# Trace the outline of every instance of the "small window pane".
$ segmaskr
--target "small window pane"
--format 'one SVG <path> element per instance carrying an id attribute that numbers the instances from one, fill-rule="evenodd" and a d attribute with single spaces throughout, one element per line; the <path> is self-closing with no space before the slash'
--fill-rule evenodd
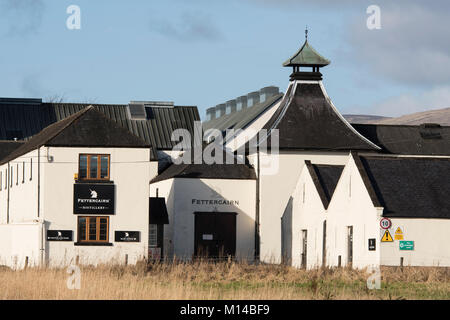
<path id="1" fill-rule="evenodd" d="M 105 241 L 107 240 L 108 222 L 108 219 L 106 218 L 101 218 L 100 221 L 100 239 L 98 240 Z"/>
<path id="2" fill-rule="evenodd" d="M 79 218 L 79 240 L 81 241 L 85 241 L 86 239 L 86 218 Z"/>
<path id="3" fill-rule="evenodd" d="M 158 229 L 156 224 L 150 224 L 149 227 L 149 247 L 157 247 L 157 229 Z"/>
<path id="4" fill-rule="evenodd" d="M 87 178 L 87 157 L 86 155 L 82 155 L 80 156 L 79 173 L 79 178 Z"/>
<path id="5" fill-rule="evenodd" d="M 109 157 L 107 156 L 101 156 L 101 176 L 99 176 L 103 179 L 108 177 L 108 173 Z"/>
<path id="6" fill-rule="evenodd" d="M 97 240 L 96 229 L 96 219 L 94 218 L 90 218 L 89 221 L 89 240 L 93 241 Z"/>
<path id="7" fill-rule="evenodd" d="M 92 179 L 96 179 L 98 176 L 97 171 L 98 173 L 98 157 L 96 156 L 91 156 L 90 159 L 90 178 Z"/>

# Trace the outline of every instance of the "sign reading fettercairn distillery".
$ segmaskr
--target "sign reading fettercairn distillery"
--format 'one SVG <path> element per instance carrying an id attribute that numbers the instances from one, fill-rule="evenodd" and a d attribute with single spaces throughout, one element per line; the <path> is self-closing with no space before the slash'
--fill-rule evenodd
<path id="1" fill-rule="evenodd" d="M 74 214 L 115 214 L 115 207 L 114 203 L 115 197 L 115 185 L 111 184 L 74 184 Z"/>

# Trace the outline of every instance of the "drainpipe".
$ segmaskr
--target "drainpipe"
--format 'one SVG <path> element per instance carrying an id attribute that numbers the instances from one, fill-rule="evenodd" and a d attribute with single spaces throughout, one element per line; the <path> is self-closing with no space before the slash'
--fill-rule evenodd
<path id="1" fill-rule="evenodd" d="M 10 164 L 8 161 L 7 168 L 7 181 L 6 185 L 7 189 L 7 224 L 9 224 L 9 220 L 10 202 Z"/>
<path id="2" fill-rule="evenodd" d="M 39 227 L 40 249 L 39 247 L 40 253 L 40 261 L 39 266 L 44 267 L 45 265 L 45 239 L 44 241 L 45 233 L 45 224 L 44 220 L 40 218 L 40 205 L 41 207 L 40 198 L 40 166 L 41 162 L 40 155 L 40 148 L 38 148 L 38 172 L 37 193 L 37 214 L 38 222 L 40 226 Z"/>
<path id="3" fill-rule="evenodd" d="M 37 216 L 39 219 L 40 215 L 40 148 L 38 148 L 38 177 L 37 194 Z"/>
<path id="4" fill-rule="evenodd" d="M 260 156 L 259 145 L 257 148 L 257 170 L 256 191 L 256 203 L 255 224 L 255 261 L 259 261 L 260 259 L 260 229 L 259 231 L 260 223 Z"/>

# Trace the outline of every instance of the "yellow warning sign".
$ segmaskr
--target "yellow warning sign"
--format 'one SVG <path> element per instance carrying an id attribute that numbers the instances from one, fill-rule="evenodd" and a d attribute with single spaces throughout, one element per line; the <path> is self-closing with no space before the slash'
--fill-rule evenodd
<path id="1" fill-rule="evenodd" d="M 384 234 L 381 240 L 381 242 L 393 242 L 393 239 L 389 231 L 390 230 L 385 230 Z"/>
<path id="2" fill-rule="evenodd" d="M 398 227 L 395 232 L 394 239 L 397 240 L 404 240 L 403 232 L 402 231 L 400 227 Z"/>

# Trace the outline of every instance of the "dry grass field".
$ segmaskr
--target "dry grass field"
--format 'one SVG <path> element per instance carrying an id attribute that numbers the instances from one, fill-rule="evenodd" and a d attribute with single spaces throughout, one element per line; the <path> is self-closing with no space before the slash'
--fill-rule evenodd
<path id="1" fill-rule="evenodd" d="M 254 265 L 230 262 L 213 263 L 204 262 L 185 263 L 177 262 L 152 264 L 140 263 L 135 266 L 111 266 L 81 267 L 81 288 L 77 290 L 69 290 L 67 286 L 68 273 L 66 269 L 49 269 L 30 268 L 20 271 L 14 271 L 4 267 L 0 268 L 0 299 L 170 299 L 248 299 L 252 300 L 265 299 L 368 299 L 450 299 L 450 268 L 384 268 L 381 273 L 382 283 L 380 290 L 368 290 L 366 283 L 368 276 L 364 271 L 356 271 L 348 269 L 322 269 L 307 271 L 280 265 Z"/>

